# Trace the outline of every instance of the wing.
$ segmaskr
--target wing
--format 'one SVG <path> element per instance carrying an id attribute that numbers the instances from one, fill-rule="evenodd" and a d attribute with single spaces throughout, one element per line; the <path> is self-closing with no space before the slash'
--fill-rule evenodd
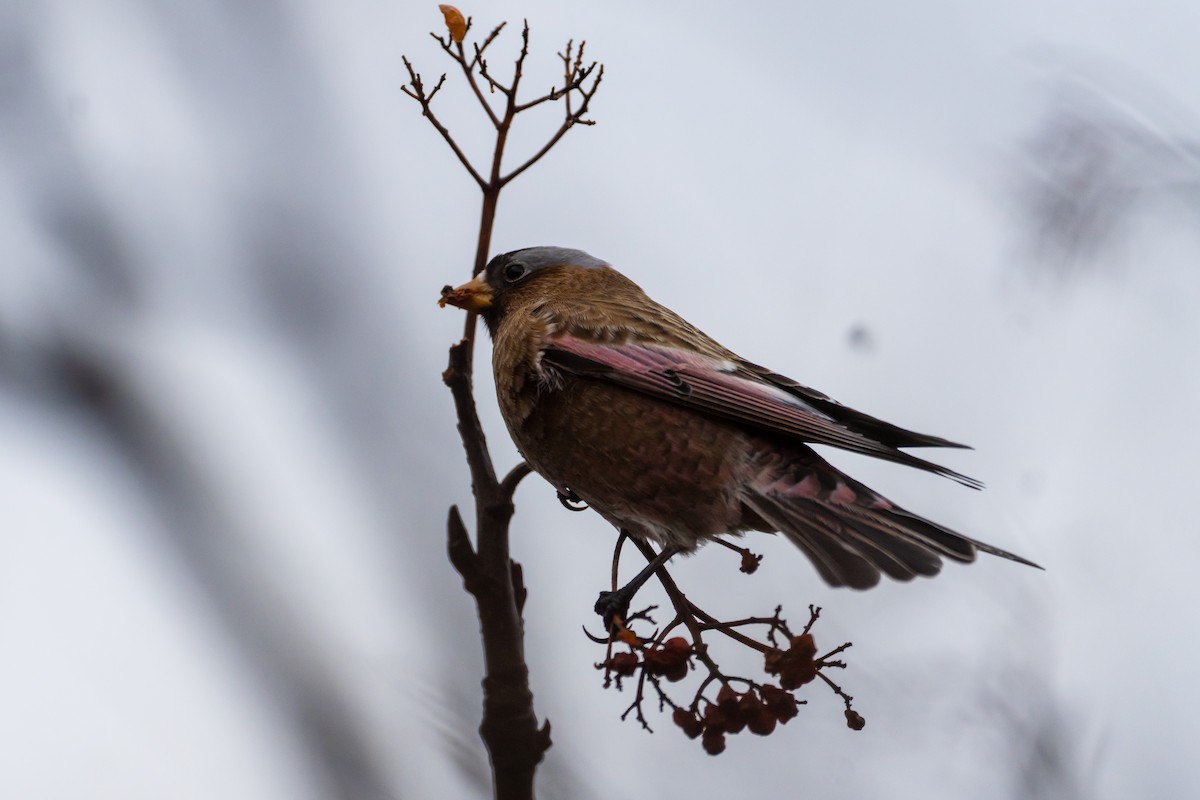
<path id="1" fill-rule="evenodd" d="M 968 446 L 942 438 L 905 429 L 845 406 L 820 392 L 802 385 L 787 377 L 755 364 L 743 360 L 738 362 L 741 368 L 757 378 L 774 385 L 810 404 L 832 418 L 880 443 L 894 447 L 939 447 L 972 449 Z"/>
<path id="2" fill-rule="evenodd" d="M 896 462 L 938 474 L 973 488 L 981 488 L 982 483 L 954 471 L 899 450 L 897 446 L 912 446 L 906 437 L 919 437 L 923 445 L 945 441 L 905 431 L 848 408 L 812 391 L 806 398 L 802 387 L 772 373 L 773 383 L 748 370 L 746 364 L 688 351 L 641 342 L 614 344 L 594 341 L 567 334 L 558 334 L 544 341 L 541 357 L 541 366 L 579 377 L 608 382 L 769 434 L 779 435 L 806 443 L 823 444 Z M 829 412 L 833 406 L 842 413 L 840 418 Z M 862 424 L 862 430 L 855 430 L 854 422 Z"/>

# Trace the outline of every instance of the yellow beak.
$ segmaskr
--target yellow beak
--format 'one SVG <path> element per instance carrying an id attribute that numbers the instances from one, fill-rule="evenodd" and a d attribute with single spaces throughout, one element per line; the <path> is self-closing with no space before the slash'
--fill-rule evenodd
<path id="1" fill-rule="evenodd" d="M 475 277 L 470 281 L 452 290 L 448 285 L 442 289 L 439 301 L 439 306 L 444 308 L 447 304 L 472 312 L 479 312 L 490 307 L 492 303 L 493 297 L 491 288 L 479 277 Z"/>

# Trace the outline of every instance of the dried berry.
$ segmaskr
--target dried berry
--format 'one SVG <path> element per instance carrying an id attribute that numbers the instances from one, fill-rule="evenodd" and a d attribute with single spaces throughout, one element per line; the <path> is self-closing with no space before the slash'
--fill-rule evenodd
<path id="1" fill-rule="evenodd" d="M 790 652 L 795 653 L 795 657 L 813 659 L 816 655 L 816 647 L 814 638 L 811 633 L 804 633 L 791 639 Z"/>
<path id="2" fill-rule="evenodd" d="M 790 690 L 795 689 L 812 681 L 817 676 L 817 667 L 813 661 L 789 661 L 779 673 L 781 687 Z"/>
<path id="3" fill-rule="evenodd" d="M 685 657 L 691 654 L 692 650 L 691 642 L 681 637 L 672 637 L 664 642 L 662 646 L 663 650 L 679 656 Z"/>
<path id="4" fill-rule="evenodd" d="M 725 735 L 719 731 L 711 731 L 706 729 L 702 739 L 702 746 L 707 753 L 714 756 L 719 754 L 725 750 L 726 746 Z"/>
<path id="5" fill-rule="evenodd" d="M 763 736 L 768 735 L 774 731 L 777 721 L 773 713 L 764 703 L 751 693 L 747 693 L 739 701 L 739 708 L 746 721 L 747 728 L 754 734 Z"/>
<path id="6" fill-rule="evenodd" d="M 660 650 L 648 650 L 645 654 L 645 667 L 648 673 L 652 675 L 663 675 L 673 662 L 672 658 L 665 654 Z"/>
<path id="7" fill-rule="evenodd" d="M 742 558 L 741 562 L 740 571 L 746 574 L 752 574 L 757 570 L 763 559 L 762 555 L 752 553 L 746 549 L 742 554 Z"/>
<path id="8" fill-rule="evenodd" d="M 687 674 L 689 666 L 688 659 L 691 652 L 691 644 L 681 637 L 673 637 L 661 646 L 647 651 L 645 655 L 646 670 L 651 674 L 664 676 L 670 681 L 682 680 Z"/>
<path id="9" fill-rule="evenodd" d="M 730 685 L 726 684 L 721 687 L 717 695 L 717 705 L 724 719 L 723 730 L 727 733 L 736 734 L 746 727 L 747 719 L 740 704 L 740 696 Z"/>
<path id="10" fill-rule="evenodd" d="M 769 684 L 761 686 L 760 693 L 766 706 L 774 717 L 781 724 L 785 724 L 791 719 L 798 715 L 798 702 L 791 693 Z"/>
<path id="11" fill-rule="evenodd" d="M 689 663 L 685 660 L 667 666 L 662 675 L 670 682 L 678 682 L 686 678 L 689 670 Z"/>
<path id="12" fill-rule="evenodd" d="M 606 663 L 606 667 L 618 676 L 627 677 L 633 675 L 638 665 L 638 658 L 636 654 L 627 652 L 613 655 Z"/>
<path id="13" fill-rule="evenodd" d="M 856 731 L 864 729 L 865 724 L 865 719 L 855 711 L 852 709 L 846 709 L 845 714 L 848 727 Z"/>
<path id="14" fill-rule="evenodd" d="M 705 709 L 703 720 L 706 734 L 710 732 L 724 732 L 727 720 L 722 710 L 716 704 L 709 704 Z"/>
<path id="15" fill-rule="evenodd" d="M 705 727 L 704 723 L 693 713 L 683 708 L 676 708 L 673 714 L 673 720 L 683 731 L 689 738 L 694 739 L 698 737 L 704 731 Z"/>
<path id="16" fill-rule="evenodd" d="M 813 680 L 817 674 L 817 665 L 814 659 L 816 652 L 815 642 L 811 634 L 804 634 L 792 638 L 787 651 L 774 649 L 767 652 L 764 658 L 764 669 L 770 674 L 779 676 L 781 686 L 785 689 L 795 689 Z"/>

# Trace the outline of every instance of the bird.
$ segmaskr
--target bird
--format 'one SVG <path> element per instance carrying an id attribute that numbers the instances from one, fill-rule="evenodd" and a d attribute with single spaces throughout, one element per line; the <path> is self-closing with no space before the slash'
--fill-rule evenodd
<path id="1" fill-rule="evenodd" d="M 827 585 L 862 590 L 878 585 L 882 574 L 899 581 L 939 574 L 944 559 L 971 563 L 979 551 L 1041 569 L 1030 560 L 963 535 L 903 508 L 830 464 L 811 445 L 829 446 L 917 468 L 980 489 L 980 482 L 908 452 L 907 448 L 966 448 L 947 439 L 907 430 L 844 405 L 822 393 L 739 356 L 657 301 L 609 263 L 576 249 L 540 245 L 495 256 L 474 279 L 456 288 L 444 287 L 439 303 L 478 313 L 492 338 L 495 385 L 501 415 L 521 456 L 565 498 L 579 499 L 627 535 L 660 545 L 660 555 L 638 576 L 642 581 L 661 563 L 719 537 L 756 531 L 781 533 L 806 555 Z"/>

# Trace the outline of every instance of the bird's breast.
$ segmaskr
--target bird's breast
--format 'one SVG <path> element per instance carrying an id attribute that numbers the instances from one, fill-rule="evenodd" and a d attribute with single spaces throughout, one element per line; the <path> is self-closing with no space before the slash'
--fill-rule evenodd
<path id="1" fill-rule="evenodd" d="M 692 548 L 699 539 L 743 527 L 738 489 L 748 462 L 749 437 L 738 428 L 613 385 L 588 379 L 563 377 L 557 386 L 540 385 L 526 377 L 521 391 L 508 399 L 505 417 L 515 442 L 532 467 L 560 490 L 570 489 L 611 522 L 638 534 Z"/>

